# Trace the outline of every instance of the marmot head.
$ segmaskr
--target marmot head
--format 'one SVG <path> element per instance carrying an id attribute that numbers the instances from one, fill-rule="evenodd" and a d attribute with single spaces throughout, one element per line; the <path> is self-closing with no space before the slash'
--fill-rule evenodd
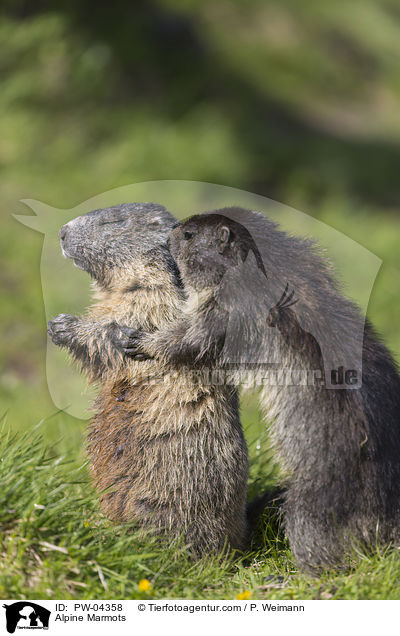
<path id="1" fill-rule="evenodd" d="M 264 266 L 255 242 L 247 228 L 242 223 L 230 218 L 232 211 L 242 211 L 245 219 L 247 211 L 239 208 L 228 208 L 205 213 L 191 217 L 176 228 L 171 234 L 168 240 L 168 245 L 171 253 L 178 265 L 184 283 L 190 285 L 198 291 L 208 288 L 216 287 L 230 268 L 240 266 L 247 258 L 251 251 L 253 255 L 258 268 L 265 274 Z"/>
<path id="2" fill-rule="evenodd" d="M 135 277 L 135 272 L 141 273 L 147 254 L 151 255 L 153 250 L 165 245 L 171 230 L 178 225 L 178 221 L 163 206 L 153 203 L 127 203 L 107 208 L 95 210 L 74 219 L 62 227 L 59 233 L 62 251 L 65 257 L 72 259 L 77 267 L 86 271 L 103 287 L 107 288 L 115 281 L 122 278 Z"/>

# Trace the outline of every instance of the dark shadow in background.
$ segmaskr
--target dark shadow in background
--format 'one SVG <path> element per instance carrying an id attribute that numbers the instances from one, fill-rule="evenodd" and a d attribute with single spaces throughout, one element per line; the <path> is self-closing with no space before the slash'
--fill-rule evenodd
<path id="1" fill-rule="evenodd" d="M 291 111 L 268 98 L 242 77 L 216 60 L 209 45 L 202 40 L 196 17 L 183 16 L 153 2 L 121 0 L 92 2 L 85 0 L 6 0 L 2 7 L 5 13 L 17 19 L 23 20 L 47 11 L 64 13 L 80 34 L 96 43 L 103 42 L 111 49 L 117 70 L 117 82 L 103 99 L 119 104 L 140 104 L 171 121 L 178 120 L 199 104 L 208 104 L 226 114 L 234 126 L 239 144 L 250 158 L 251 168 L 248 183 L 228 183 L 281 200 L 289 175 L 297 175 L 309 197 L 316 199 L 338 189 L 362 201 L 384 205 L 400 204 L 400 191 L 398 187 L 398 171 L 400 163 L 400 149 L 398 145 L 376 140 L 365 141 L 324 131 L 303 118 L 300 113 Z"/>

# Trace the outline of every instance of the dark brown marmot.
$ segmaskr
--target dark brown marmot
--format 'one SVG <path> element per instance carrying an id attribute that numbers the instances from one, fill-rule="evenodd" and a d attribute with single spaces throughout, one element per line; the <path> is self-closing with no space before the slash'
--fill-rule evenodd
<path id="1" fill-rule="evenodd" d="M 167 237 L 177 222 L 164 207 L 153 204 L 126 204 L 89 213 L 66 224 L 60 231 L 63 253 L 94 278 L 97 301 L 82 318 L 62 314 L 49 323 L 49 332 L 54 343 L 67 348 L 93 381 L 98 381 L 101 387 L 89 433 L 89 453 L 91 470 L 106 514 L 115 521 L 137 520 L 145 526 L 172 534 L 183 534 L 196 555 L 221 549 L 225 544 L 242 549 L 246 535 L 245 511 L 248 467 L 247 450 L 239 418 L 238 399 L 235 388 L 207 386 L 199 378 L 179 367 L 179 374 L 159 361 L 129 361 L 113 347 L 112 341 L 120 332 L 116 322 L 152 331 L 166 326 L 178 317 L 184 299 L 178 269 L 166 246 Z"/>
<path id="2" fill-rule="evenodd" d="M 262 214 L 237 208 L 227 208 L 189 218 L 171 233 L 169 247 L 178 265 L 185 287 L 200 295 L 201 301 L 195 312 L 184 314 L 172 325 L 151 335 L 127 330 L 119 345 L 129 355 L 154 356 L 161 360 L 188 364 L 194 361 L 216 359 L 225 364 L 244 360 L 244 368 L 251 368 L 251 361 L 256 360 L 256 370 L 267 378 L 271 371 L 310 372 L 309 382 L 298 386 L 267 382 L 261 393 L 261 403 L 272 422 L 272 433 L 276 448 L 288 478 L 283 510 L 285 527 L 292 550 L 300 566 L 310 569 L 341 565 L 353 542 L 369 547 L 400 541 L 400 380 L 395 361 L 356 307 L 340 293 L 328 265 L 311 242 L 291 236 L 281 231 Z"/>

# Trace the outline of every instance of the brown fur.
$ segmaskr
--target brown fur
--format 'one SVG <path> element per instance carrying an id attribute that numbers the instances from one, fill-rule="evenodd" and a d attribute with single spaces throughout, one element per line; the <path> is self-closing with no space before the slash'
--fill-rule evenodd
<path id="1" fill-rule="evenodd" d="M 125 332 L 122 350 L 131 355 L 152 355 L 161 359 L 197 364 L 210 358 L 229 365 L 239 359 L 243 365 L 267 380 L 290 370 L 289 381 L 265 382 L 261 391 L 261 403 L 269 419 L 275 448 L 287 477 L 283 506 L 284 527 L 297 564 L 313 572 L 332 566 L 346 567 L 354 543 L 359 550 L 400 543 L 400 378 L 397 366 L 391 355 L 357 307 L 342 295 L 329 267 L 312 242 L 286 234 L 261 213 L 232 207 L 193 217 L 174 230 L 169 237 L 169 247 L 179 267 L 184 284 L 203 298 L 197 310 L 184 313 L 169 329 L 149 334 Z M 334 381 L 339 366 L 350 371 L 357 384 Z M 299 369 L 308 372 L 298 376 Z M 296 376 L 308 380 L 298 382 Z"/>
<path id="2" fill-rule="evenodd" d="M 92 381 L 98 380 L 101 385 L 89 431 L 89 445 L 90 469 L 100 495 L 103 511 L 114 521 L 121 522 L 135 519 L 144 526 L 174 534 L 184 533 L 186 540 L 196 555 L 222 548 L 226 543 L 235 548 L 243 547 L 246 534 L 245 504 L 248 466 L 246 446 L 240 423 L 236 390 L 231 386 L 219 387 L 207 386 L 195 375 L 181 366 L 176 369 L 157 360 L 135 361 L 125 358 L 113 347 L 110 335 L 118 323 L 152 332 L 174 321 L 180 313 L 183 300 L 182 290 L 178 286 L 171 256 L 165 247 L 158 247 L 143 254 L 132 256 L 132 261 L 108 268 L 107 287 L 96 285 L 96 302 L 83 318 L 57 318 L 49 325 L 50 332 L 57 330 L 58 320 L 67 327 L 63 343 L 56 342 L 68 347 Z M 80 230 L 72 226 L 69 231 Z M 86 234 L 79 232 L 82 240 Z"/>

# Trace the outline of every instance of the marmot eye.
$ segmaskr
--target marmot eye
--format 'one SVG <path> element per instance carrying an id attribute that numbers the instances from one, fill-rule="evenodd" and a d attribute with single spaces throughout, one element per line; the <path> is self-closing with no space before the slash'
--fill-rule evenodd
<path id="1" fill-rule="evenodd" d="M 184 234 L 184 239 L 186 240 L 190 240 L 193 236 L 193 232 L 185 231 Z"/>
<path id="2" fill-rule="evenodd" d="M 122 223 L 127 219 L 123 218 L 115 218 L 117 219 L 103 220 L 99 221 L 99 226 L 105 225 L 108 224 L 115 224 Z"/>

